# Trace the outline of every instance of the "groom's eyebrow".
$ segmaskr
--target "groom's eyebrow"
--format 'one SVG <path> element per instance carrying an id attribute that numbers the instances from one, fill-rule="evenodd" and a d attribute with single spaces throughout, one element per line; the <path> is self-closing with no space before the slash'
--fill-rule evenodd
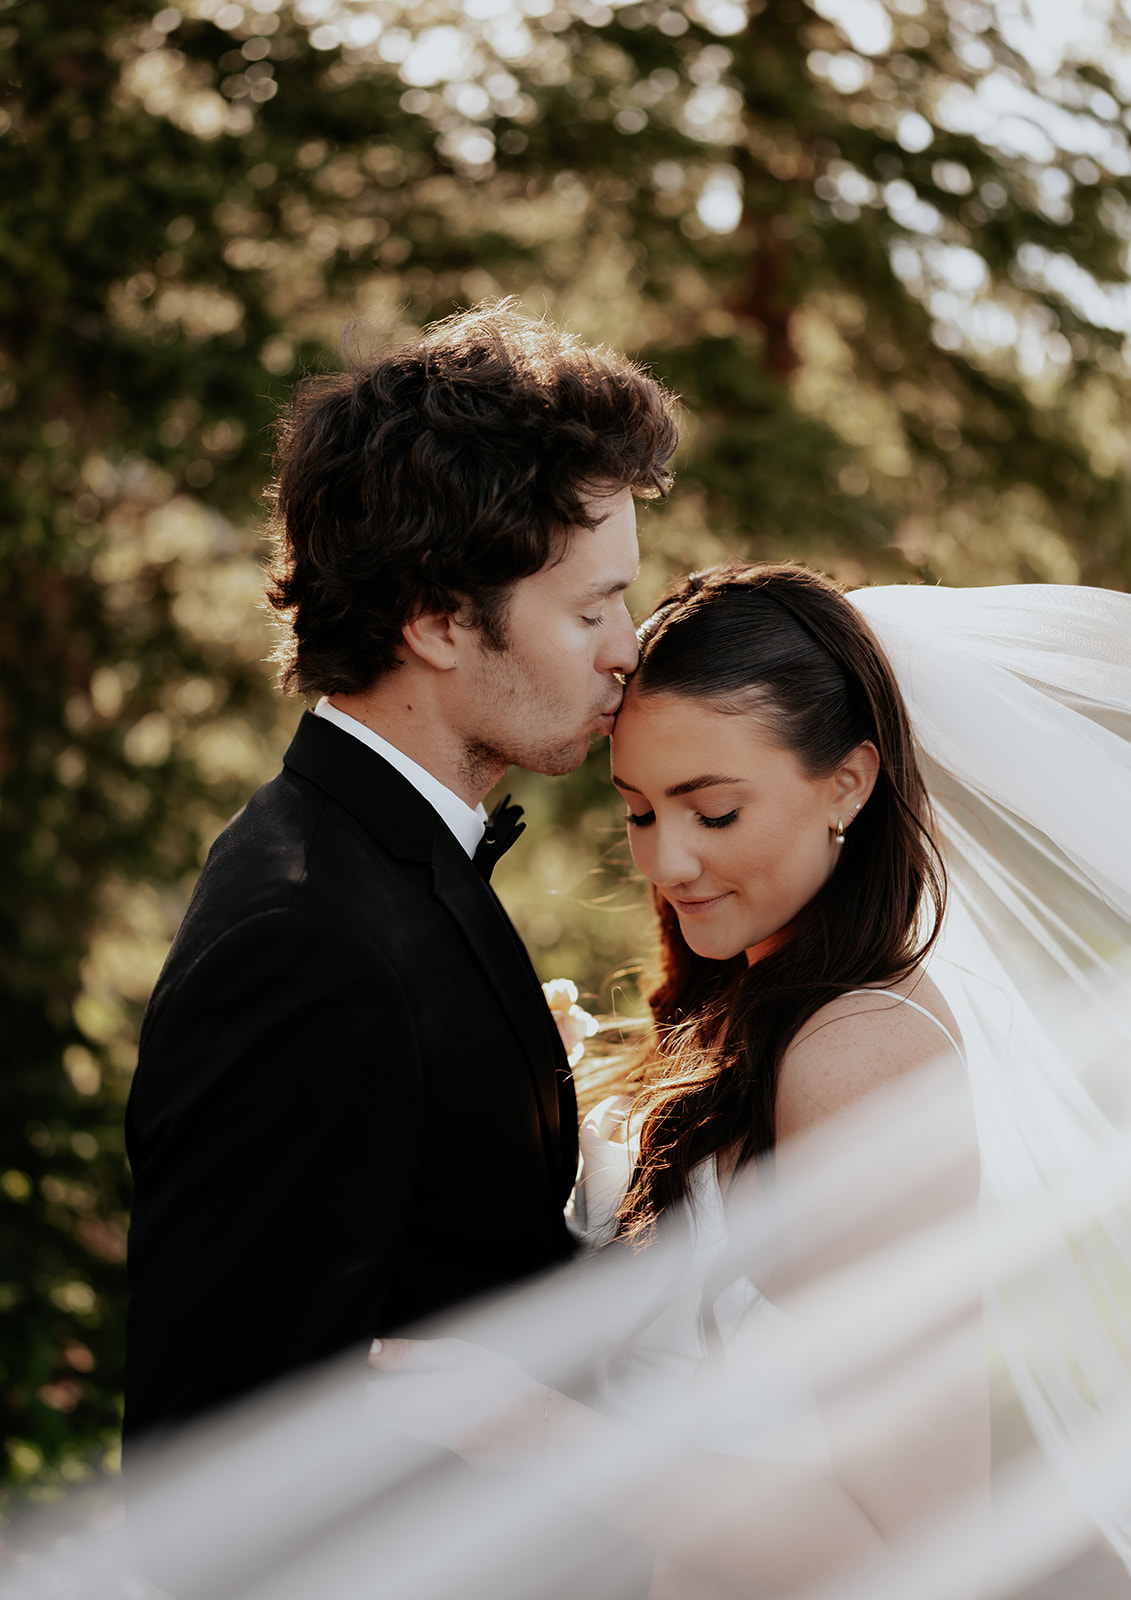
<path id="1" fill-rule="evenodd" d="M 744 780 L 740 778 L 711 774 L 706 774 L 669 787 L 665 792 L 666 797 L 673 798 L 696 792 L 702 789 L 717 786 L 730 786 L 742 784 Z M 614 775 L 611 780 L 615 786 L 624 791 L 639 794 L 643 792 Z"/>
<path id="2" fill-rule="evenodd" d="M 588 601 L 609 598 L 617 594 L 624 593 L 639 574 L 637 570 L 631 578 L 617 579 L 611 582 L 599 581 L 595 583 L 583 592 L 582 601 Z"/>

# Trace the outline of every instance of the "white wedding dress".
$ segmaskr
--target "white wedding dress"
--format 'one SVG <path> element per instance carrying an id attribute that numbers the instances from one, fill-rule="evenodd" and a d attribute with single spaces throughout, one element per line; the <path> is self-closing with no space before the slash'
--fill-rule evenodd
<path id="1" fill-rule="evenodd" d="M 710 1335 L 703 1316 L 703 1282 L 710 1279 L 712 1258 L 724 1254 L 730 1241 L 725 1201 L 713 1157 L 692 1171 L 688 1216 L 694 1235 L 698 1271 L 671 1286 L 655 1315 L 637 1330 L 606 1371 L 598 1393 L 601 1407 L 626 1420 L 647 1423 L 658 1409 L 689 1395 L 704 1364 L 740 1354 L 746 1370 L 763 1374 L 765 1392 L 744 1395 L 745 1403 L 722 1422 L 701 1429 L 699 1447 L 723 1454 L 778 1460 L 827 1461 L 829 1453 L 804 1365 L 795 1361 L 787 1372 L 781 1365 L 781 1348 L 792 1348 L 783 1327 L 786 1316 L 745 1274 L 715 1288 L 711 1298 Z M 581 1164 L 571 1212 L 573 1228 L 584 1244 L 596 1248 L 615 1235 L 617 1212 L 635 1165 L 636 1140 L 627 1134 L 628 1099 L 614 1095 L 588 1113 L 581 1126 Z M 759 1361 L 759 1344 L 766 1345 L 766 1361 Z M 775 1393 L 788 1403 L 775 1404 Z"/>
<path id="2" fill-rule="evenodd" d="M 712 1263 L 725 1261 L 733 1242 L 726 1201 L 714 1157 L 693 1168 L 687 1210 L 696 1270 L 670 1286 L 653 1315 L 637 1329 L 607 1370 L 599 1397 L 605 1409 L 628 1420 L 644 1422 L 677 1397 L 687 1397 L 706 1365 L 730 1362 L 743 1373 L 741 1398 L 721 1416 L 706 1418 L 697 1443 L 707 1451 L 774 1461 L 829 1462 L 827 1445 L 806 1366 L 788 1317 L 745 1272 L 719 1280 Z M 599 1103 L 581 1122 L 579 1173 L 566 1218 L 582 1245 L 595 1250 L 615 1237 L 618 1211 L 631 1178 L 638 1152 L 638 1130 L 630 1126 L 630 1099 L 616 1094 Z M 890 995 L 925 1016 L 940 1031 L 940 1050 L 962 1053 L 955 1038 L 932 1012 L 906 995 Z M 873 989 L 849 992 L 869 995 L 886 992 Z"/>

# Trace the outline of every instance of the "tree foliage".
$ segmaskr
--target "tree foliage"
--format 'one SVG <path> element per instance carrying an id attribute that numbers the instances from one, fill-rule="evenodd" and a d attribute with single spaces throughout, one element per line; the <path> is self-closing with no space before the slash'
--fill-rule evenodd
<path id="1" fill-rule="evenodd" d="M 397 4 L 390 0 L 192 0 L 157 12 L 136 0 L 0 0 L 0 911 L 5 1052 L 0 1125 L 0 1397 L 11 1479 L 48 1489 L 112 1452 L 121 1377 L 126 1177 L 120 1127 L 141 1008 L 205 847 L 229 812 L 274 767 L 295 715 L 271 694 L 259 584 L 261 495 L 275 408 L 301 370 L 334 361 L 343 326 L 357 348 L 493 294 L 635 352 L 684 396 L 689 427 L 672 504 L 646 511 L 642 606 L 674 570 L 734 552 L 807 558 L 850 581 L 1086 581 L 1124 588 L 1131 576 L 1127 494 L 1130 173 L 1126 44 L 1116 25 L 1061 52 L 976 0 L 653 0 L 610 7 L 588 0 Z M 540 842 L 506 861 L 499 877 L 541 964 L 598 988 L 645 937 L 636 891 L 620 880 L 607 784 L 594 762 L 565 783 L 517 780 Z"/>

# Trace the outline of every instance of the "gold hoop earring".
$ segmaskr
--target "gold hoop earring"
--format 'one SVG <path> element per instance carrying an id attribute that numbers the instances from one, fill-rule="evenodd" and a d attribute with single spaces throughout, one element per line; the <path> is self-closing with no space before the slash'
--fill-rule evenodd
<path id="1" fill-rule="evenodd" d="M 838 845 L 843 846 L 845 839 L 845 830 L 843 820 L 838 817 L 835 833 L 835 841 Z"/>

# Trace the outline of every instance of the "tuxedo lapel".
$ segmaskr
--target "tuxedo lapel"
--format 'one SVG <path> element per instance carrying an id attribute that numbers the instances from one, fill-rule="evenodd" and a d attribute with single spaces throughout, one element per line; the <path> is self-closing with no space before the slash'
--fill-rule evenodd
<path id="1" fill-rule="evenodd" d="M 393 855 L 431 865 L 433 894 L 448 911 L 519 1037 L 537 1096 L 543 1140 L 550 1169 L 556 1180 L 560 1175 L 564 1193 L 572 1183 L 576 1154 L 569 1131 L 563 1145 L 558 1085 L 569 1073 L 564 1051 L 529 957 L 495 894 L 433 808 L 406 779 L 376 753 L 336 726 L 307 712 L 284 759 L 285 765 L 327 792 Z"/>
<path id="2" fill-rule="evenodd" d="M 447 830 L 437 830 L 433 855 L 433 889 L 468 939 L 479 966 L 515 1026 L 528 1060 L 540 1108 L 544 1142 L 552 1169 L 557 1175 L 562 1161 L 558 1073 L 568 1071 L 560 1038 L 527 953 L 496 896 Z"/>
<path id="3" fill-rule="evenodd" d="M 435 834 L 448 831 L 436 812 L 411 784 L 381 756 L 348 733 L 321 718 L 305 712 L 283 764 L 329 794 L 389 851 L 402 859 L 430 862 Z"/>

